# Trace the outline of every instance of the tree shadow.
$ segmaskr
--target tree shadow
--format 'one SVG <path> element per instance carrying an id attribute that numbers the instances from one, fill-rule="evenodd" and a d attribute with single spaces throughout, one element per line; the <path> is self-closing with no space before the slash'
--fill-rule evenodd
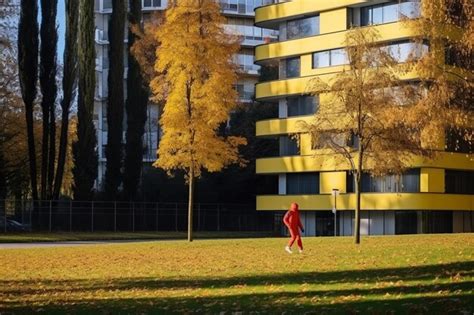
<path id="1" fill-rule="evenodd" d="M 75 300 L 58 298 L 37 306 L 29 306 L 20 301 L 3 303 L 8 311 L 15 313 L 45 312 L 49 314 L 60 313 L 105 313 L 99 310 L 110 310 L 110 314 L 133 313 L 144 310 L 144 313 L 219 313 L 223 311 L 256 311 L 262 313 L 280 313 L 286 310 L 294 310 L 289 313 L 336 313 L 351 314 L 358 310 L 370 314 L 385 314 L 388 309 L 403 314 L 446 314 L 474 310 L 474 261 L 445 264 L 395 268 L 322 272 L 301 272 L 216 278 L 177 278 L 123 278 L 104 280 L 95 280 L 87 279 L 77 280 L 41 281 L 41 288 L 36 280 L 0 280 L 0 296 L 8 297 L 26 295 L 64 293 L 85 293 L 89 296 L 95 296 L 99 291 L 164 290 L 177 290 L 224 289 L 224 293 L 217 291 L 217 296 L 204 297 L 195 295 L 174 297 L 126 299 L 94 298 Z M 279 288 L 274 291 L 261 292 L 262 288 Z M 318 285 L 317 289 L 312 286 L 310 290 L 303 289 L 305 285 Z M 260 287 L 260 291 L 250 291 L 255 287 Z M 292 290 L 284 286 L 293 286 Z M 412 281 L 423 282 L 417 284 Z"/>

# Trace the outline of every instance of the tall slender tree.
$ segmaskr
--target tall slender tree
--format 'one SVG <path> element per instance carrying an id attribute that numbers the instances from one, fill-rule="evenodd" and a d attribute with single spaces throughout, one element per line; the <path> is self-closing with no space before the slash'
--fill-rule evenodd
<path id="1" fill-rule="evenodd" d="M 79 7 L 79 2 L 76 0 L 66 0 L 66 28 L 65 41 L 64 58 L 63 79 L 62 83 L 63 89 L 63 97 L 61 101 L 61 107 L 62 111 L 61 118 L 61 128 L 56 175 L 54 182 L 53 199 L 58 199 L 63 181 L 68 145 L 68 140 L 69 118 L 71 105 L 75 97 L 77 85 L 77 46 Z"/>
<path id="2" fill-rule="evenodd" d="M 107 118 L 108 132 L 107 136 L 108 140 L 105 153 L 107 159 L 105 177 L 105 190 L 106 194 L 109 199 L 116 199 L 118 190 L 121 180 L 122 154 L 122 144 L 124 105 L 124 53 L 125 7 L 125 0 L 117 0 L 112 2 L 113 9 L 109 26 L 109 60 L 110 64 L 109 69 L 108 84 Z"/>
<path id="3" fill-rule="evenodd" d="M 38 47 L 39 47 L 37 18 L 38 16 L 38 4 L 37 0 L 21 0 L 21 12 L 19 25 L 18 48 L 19 76 L 22 96 L 25 107 L 25 113 L 27 126 L 30 177 L 32 196 L 34 200 L 38 199 L 37 177 L 36 164 L 36 152 L 34 134 L 34 122 L 33 117 L 34 107 L 34 103 L 37 93 L 37 89 L 36 85 L 38 76 Z"/>
<path id="4" fill-rule="evenodd" d="M 40 56 L 40 84 L 42 96 L 41 109 L 42 107 L 42 117 L 43 133 L 42 137 L 41 182 L 41 199 L 46 199 L 51 194 L 54 172 L 55 150 L 55 105 L 57 93 L 56 75 L 57 69 L 57 61 L 56 57 L 57 51 L 57 42 L 58 38 L 56 26 L 57 4 L 57 0 L 41 0 L 41 24 L 40 35 L 41 39 Z"/>
<path id="5" fill-rule="evenodd" d="M 160 44 L 156 53 L 157 59 L 154 67 L 160 74 L 149 83 L 154 96 L 157 100 L 166 99 L 160 123 L 163 134 L 159 144 L 158 159 L 154 165 L 163 169 L 169 173 L 175 170 L 184 170 L 189 189 L 188 216 L 188 242 L 193 240 L 193 215 L 194 187 L 196 179 L 200 177 L 203 171 L 218 172 L 228 165 L 242 161 L 238 152 L 238 147 L 246 143 L 245 139 L 238 137 L 225 137 L 218 134 L 219 129 L 229 118 L 230 111 L 236 108 L 237 95 L 233 87 L 237 79 L 236 69 L 231 60 L 233 55 L 239 48 L 235 40 L 225 33 L 219 6 L 214 0 L 176 0 L 167 10 L 165 22 L 155 31 Z"/>
<path id="6" fill-rule="evenodd" d="M 128 39 L 128 64 L 127 87 L 126 114 L 127 112 L 127 126 L 125 152 L 124 171 L 123 186 L 124 184 L 124 197 L 128 200 L 133 200 L 136 196 L 142 167 L 143 153 L 143 143 L 144 127 L 146 122 L 148 98 L 149 93 L 142 75 L 140 71 L 140 66 L 131 48 L 137 42 L 137 36 L 136 32 L 130 29 Z M 129 0 L 129 13 L 128 17 L 130 28 L 137 28 L 142 31 L 141 24 L 142 15 L 140 1 Z"/>
<path id="7" fill-rule="evenodd" d="M 96 145 L 97 143 L 95 127 L 93 121 L 93 115 L 95 84 L 95 54 L 94 31 L 94 2 L 89 0 L 79 0 L 79 29 L 78 58 L 79 62 L 78 97 L 78 121 L 77 134 L 78 140 L 73 145 L 74 165 L 73 173 L 74 175 L 74 198 L 80 200 L 90 200 L 93 196 L 93 190 L 94 182 L 97 176 L 98 159 Z"/>

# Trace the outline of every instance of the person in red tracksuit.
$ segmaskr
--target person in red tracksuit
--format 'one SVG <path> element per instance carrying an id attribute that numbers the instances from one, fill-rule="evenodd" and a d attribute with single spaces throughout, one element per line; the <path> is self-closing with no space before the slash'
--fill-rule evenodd
<path id="1" fill-rule="evenodd" d="M 291 248 L 296 240 L 300 253 L 304 252 L 303 251 L 302 238 L 301 240 L 300 229 L 304 234 L 304 229 L 301 222 L 299 212 L 299 207 L 297 203 L 292 203 L 289 210 L 286 213 L 283 219 L 284 224 L 286 225 L 289 231 L 291 237 L 288 244 L 285 248 L 286 251 L 291 254 L 292 252 Z"/>

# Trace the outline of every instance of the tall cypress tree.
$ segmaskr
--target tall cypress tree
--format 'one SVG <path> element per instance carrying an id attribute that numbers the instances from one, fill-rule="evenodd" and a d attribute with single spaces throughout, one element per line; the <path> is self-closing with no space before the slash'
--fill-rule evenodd
<path id="1" fill-rule="evenodd" d="M 94 182 L 97 177 L 98 157 L 96 148 L 97 140 L 95 127 L 93 123 L 93 115 L 95 84 L 95 53 L 94 30 L 94 1 L 86 0 L 80 0 L 79 5 L 79 42 L 78 51 L 79 69 L 78 92 L 78 118 L 77 135 L 78 139 L 73 146 L 74 164 L 73 172 L 74 178 L 74 197 L 78 200 L 90 200 L 93 196 L 93 190 Z"/>
<path id="2" fill-rule="evenodd" d="M 57 169 L 54 184 L 53 199 L 58 199 L 63 180 L 68 141 L 68 134 L 70 107 L 74 98 L 77 84 L 77 47 L 79 4 L 77 0 L 66 0 L 66 25 L 65 44 L 64 57 L 63 80 L 63 97 L 61 101 L 62 116 L 61 121 L 61 130 L 59 146 Z"/>
<path id="3" fill-rule="evenodd" d="M 127 101 L 126 102 L 127 124 L 125 155 L 124 176 L 123 180 L 124 188 L 124 196 L 127 200 L 131 200 L 136 197 L 137 189 L 142 168 L 143 152 L 143 142 L 144 128 L 147 116 L 148 92 L 141 73 L 139 64 L 130 49 L 138 38 L 130 29 L 128 40 L 129 47 L 128 52 Z M 140 25 L 142 17 L 141 6 L 141 1 L 129 0 L 129 26 Z"/>
<path id="4" fill-rule="evenodd" d="M 112 4 L 113 9 L 109 26 L 109 63 L 110 61 L 108 80 L 108 99 L 107 106 L 108 140 L 105 154 L 107 160 L 105 176 L 105 189 L 107 197 L 111 199 L 116 199 L 118 189 L 121 179 L 122 149 L 123 118 L 124 110 L 124 48 L 125 6 L 125 0 L 114 0 Z"/>
<path id="5" fill-rule="evenodd" d="M 40 63 L 40 83 L 42 95 L 42 100 L 41 105 L 43 117 L 42 126 L 43 124 L 42 149 L 41 172 L 41 200 L 50 197 L 54 173 L 55 147 L 55 104 L 57 93 L 56 77 L 57 63 L 56 53 L 57 51 L 57 42 L 58 38 L 56 26 L 57 4 L 57 0 L 41 0 L 41 25 L 40 34 L 41 38 Z"/>
<path id="6" fill-rule="evenodd" d="M 19 24 L 18 47 L 19 76 L 22 96 L 25 107 L 25 112 L 27 127 L 30 175 L 32 195 L 34 200 L 38 200 L 36 161 L 36 150 L 35 145 L 33 119 L 34 103 L 37 91 L 36 86 L 38 75 L 38 47 L 39 47 L 37 18 L 38 12 L 38 4 L 37 0 L 21 0 L 21 12 Z"/>

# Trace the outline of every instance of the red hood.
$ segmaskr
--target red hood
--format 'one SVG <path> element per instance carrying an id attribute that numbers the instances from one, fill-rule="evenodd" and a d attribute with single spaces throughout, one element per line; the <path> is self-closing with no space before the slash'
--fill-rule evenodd
<path id="1" fill-rule="evenodd" d="M 295 203 L 292 203 L 290 207 L 290 211 L 295 211 L 295 212 L 299 211 L 299 207 L 297 203 L 293 202 Z"/>

